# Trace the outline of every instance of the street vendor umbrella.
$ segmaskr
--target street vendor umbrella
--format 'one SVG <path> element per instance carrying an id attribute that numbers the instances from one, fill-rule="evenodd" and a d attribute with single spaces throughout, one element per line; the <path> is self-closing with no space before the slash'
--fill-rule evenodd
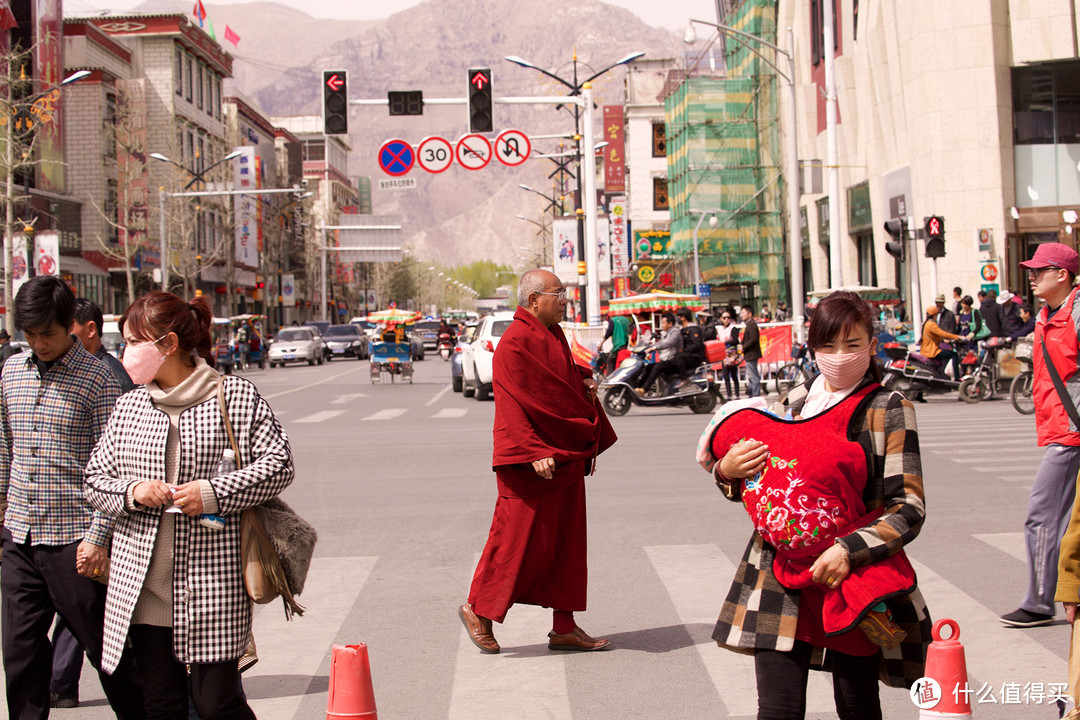
<path id="1" fill-rule="evenodd" d="M 658 312 L 673 311 L 684 306 L 692 311 L 698 311 L 705 308 L 705 304 L 700 297 L 693 295 L 658 292 L 611 299 L 608 314 L 612 316 L 629 315 L 647 312 Z"/>
<path id="2" fill-rule="evenodd" d="M 389 308 L 384 310 L 373 312 L 363 318 L 365 320 L 376 323 L 387 324 L 409 324 L 420 319 L 421 315 L 419 312 L 402 310 L 397 308 Z"/>

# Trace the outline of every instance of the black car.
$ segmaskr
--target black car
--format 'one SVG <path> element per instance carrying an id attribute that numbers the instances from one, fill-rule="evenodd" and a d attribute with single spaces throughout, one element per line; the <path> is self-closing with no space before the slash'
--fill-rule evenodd
<path id="1" fill-rule="evenodd" d="M 357 359 L 363 359 L 369 357 L 368 346 L 368 339 L 357 324 L 344 324 L 342 325 L 332 325 L 327 328 L 323 336 L 332 357 L 353 357 Z"/>
<path id="2" fill-rule="evenodd" d="M 441 322 L 437 320 L 431 321 L 422 321 L 415 323 L 413 327 L 415 332 L 420 335 L 423 341 L 423 345 L 425 349 L 436 350 L 438 346 L 438 332 Z"/>

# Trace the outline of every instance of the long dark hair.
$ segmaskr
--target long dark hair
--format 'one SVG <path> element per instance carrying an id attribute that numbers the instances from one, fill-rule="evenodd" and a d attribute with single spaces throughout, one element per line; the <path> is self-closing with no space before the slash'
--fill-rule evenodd
<path id="1" fill-rule="evenodd" d="M 874 339 L 874 319 L 872 307 L 854 292 L 846 291 L 836 291 L 827 296 L 819 302 L 813 314 L 809 330 L 808 339 L 809 348 L 813 351 L 831 341 L 841 338 L 853 328 L 860 326 L 865 329 L 870 339 Z M 872 358 L 865 377 L 879 383 L 882 378 L 880 366 L 876 358 Z"/>
<path id="2" fill-rule="evenodd" d="M 125 327 L 130 327 L 132 335 L 141 340 L 153 341 L 171 332 L 176 334 L 182 356 L 195 352 L 204 358 L 211 367 L 215 366 L 211 343 L 210 328 L 213 316 L 212 311 L 206 301 L 200 298 L 187 302 L 172 293 L 153 291 L 137 300 L 128 308 L 119 321 L 119 329 L 123 334 Z"/>

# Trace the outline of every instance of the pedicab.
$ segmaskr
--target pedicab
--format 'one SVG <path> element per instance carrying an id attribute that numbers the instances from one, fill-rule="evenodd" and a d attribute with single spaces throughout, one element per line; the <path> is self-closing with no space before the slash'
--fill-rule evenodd
<path id="1" fill-rule="evenodd" d="M 413 380 L 413 370 L 411 345 L 404 328 L 420 318 L 420 313 L 390 308 L 369 314 L 364 319 L 382 326 L 376 340 L 372 342 L 370 354 L 370 372 L 372 384 L 382 382 L 385 375 L 391 383 L 395 382 L 395 376 L 411 384 Z"/>
<path id="2" fill-rule="evenodd" d="M 266 346 L 263 334 L 259 328 L 266 322 L 266 315 L 243 314 L 229 318 L 234 328 L 234 368 L 246 370 L 251 366 L 256 366 L 264 370 L 266 366 Z M 246 339 L 241 340 L 240 327 L 246 328 Z"/>

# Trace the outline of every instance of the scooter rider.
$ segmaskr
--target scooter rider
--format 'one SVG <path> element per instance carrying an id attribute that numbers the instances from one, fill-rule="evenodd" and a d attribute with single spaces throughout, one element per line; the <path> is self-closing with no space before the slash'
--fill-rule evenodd
<path id="1" fill-rule="evenodd" d="M 686 382 L 689 372 L 708 360 L 701 328 L 694 321 L 693 314 L 687 307 L 677 309 L 676 314 L 681 325 L 682 343 L 682 350 L 675 355 L 675 360 L 681 380 Z"/>
<path id="2" fill-rule="evenodd" d="M 938 308 L 936 304 L 928 307 L 926 311 L 927 318 L 923 326 L 923 333 L 920 353 L 927 358 L 938 358 L 941 362 L 942 373 L 951 359 L 953 363 L 953 373 L 955 381 L 960 381 L 961 375 L 958 354 L 952 350 L 945 350 L 940 347 L 941 340 L 961 340 L 962 336 L 943 330 L 935 321 L 935 317 L 938 313 Z M 970 334 L 963 339 L 970 339 L 974 336 Z"/>
<path id="3" fill-rule="evenodd" d="M 658 361 L 652 365 L 641 387 L 635 388 L 638 395 L 644 395 L 646 391 L 661 374 L 672 374 L 678 371 L 679 367 L 675 359 L 677 355 L 683 348 L 683 336 L 681 332 L 675 325 L 675 315 L 670 312 L 663 312 L 660 323 L 662 335 L 661 340 L 654 345 L 658 352 Z"/>

